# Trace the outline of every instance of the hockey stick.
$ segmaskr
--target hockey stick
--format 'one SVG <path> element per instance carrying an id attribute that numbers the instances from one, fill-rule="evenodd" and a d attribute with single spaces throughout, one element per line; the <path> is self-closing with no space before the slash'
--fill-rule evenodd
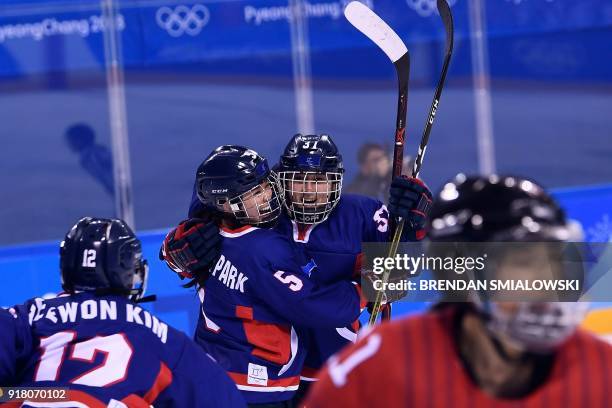
<path id="1" fill-rule="evenodd" d="M 419 148 L 412 172 L 412 177 L 418 177 L 421 169 L 423 160 L 428 143 L 431 130 L 439 104 L 440 99 L 452 55 L 454 34 L 454 30 L 452 14 L 448 3 L 444 0 L 437 0 L 437 7 L 443 22 L 446 34 L 446 45 L 445 56 L 441 76 L 436 89 Z M 400 219 L 394 233 L 389 252 L 389 257 L 395 257 L 404 225 L 404 220 Z M 377 297 L 368 324 L 371 325 L 375 324 L 382 305 L 382 291 L 377 291 Z M 385 270 L 383 277 L 383 282 L 387 281 L 389 275 L 389 271 Z M 396 176 L 395 160 L 397 156 L 394 156 L 394 176 Z"/>
<path id="2" fill-rule="evenodd" d="M 453 51 L 454 37 L 454 29 L 452 13 L 446 0 L 437 0 L 437 7 L 443 22 L 446 34 L 446 43 L 445 56 L 441 75 L 437 86 L 432 104 L 430 109 L 430 113 L 427 119 L 412 173 L 412 177 L 418 177 L 421 169 L 422 163 L 428 143 L 431 130 L 439 104 L 446 77 Z"/>
<path id="3" fill-rule="evenodd" d="M 376 44 L 392 61 L 397 73 L 399 91 L 397 109 L 394 153 L 393 166 L 393 176 L 400 176 L 402 168 L 405 135 L 410 58 L 407 48 L 398 35 L 377 15 L 365 5 L 357 1 L 351 1 L 344 10 L 344 15 L 351 24 Z"/>
<path id="4" fill-rule="evenodd" d="M 418 177 L 421 169 L 423 160 L 428 143 L 431 130 L 439 104 L 447 73 L 452 55 L 454 40 L 454 29 L 452 13 L 446 0 L 437 0 L 437 8 L 443 22 L 446 34 L 446 40 L 445 55 L 441 75 L 436 88 L 429 115 L 428 115 L 412 173 L 412 177 Z M 404 220 L 400 219 L 394 234 L 388 257 L 394 257 L 397 251 L 404 226 Z M 376 301 L 368 323 L 370 326 L 375 324 L 377 317 L 377 312 L 380 311 L 382 300 L 382 291 L 378 291 Z M 388 281 L 389 272 L 385 271 L 383 278 L 383 282 Z M 383 313 L 383 319 L 385 318 Z"/>
<path id="5" fill-rule="evenodd" d="M 392 178 L 400 176 L 402 171 L 405 136 L 410 59 L 409 53 L 406 46 L 397 34 L 377 15 L 365 5 L 357 1 L 353 1 L 346 6 L 344 13 L 346 18 L 351 24 L 376 44 L 391 60 L 396 70 L 398 81 L 398 96 L 395 137 Z M 370 325 L 375 321 L 382 308 L 382 293 L 378 291 L 370 319 Z M 391 247 L 390 254 L 395 254 L 399 240 L 395 242 L 395 235 Z M 390 305 L 387 306 L 383 315 L 384 320 L 390 319 Z M 392 223 L 390 231 L 394 231 L 394 223 Z M 387 281 L 384 275 L 382 281 Z M 398 226 L 403 225 L 403 220 Z M 395 228 L 396 232 L 400 228 Z M 384 273 L 388 276 L 388 272 Z"/>

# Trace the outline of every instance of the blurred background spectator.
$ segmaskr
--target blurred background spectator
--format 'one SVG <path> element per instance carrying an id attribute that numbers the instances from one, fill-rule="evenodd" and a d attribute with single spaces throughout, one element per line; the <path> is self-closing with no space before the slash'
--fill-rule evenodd
<path id="1" fill-rule="evenodd" d="M 359 172 L 345 188 L 345 192 L 365 195 L 386 202 L 389 188 L 392 161 L 389 155 L 385 149 L 381 144 L 373 143 L 365 143 L 359 149 L 357 155 L 358 166 Z"/>
<path id="2" fill-rule="evenodd" d="M 95 181 L 103 187 L 106 193 L 113 197 L 114 193 L 113 166 L 112 155 L 108 147 L 100 144 L 96 143 L 96 136 L 92 127 L 84 123 L 78 123 L 70 126 L 66 131 L 65 138 L 70 150 L 79 155 L 79 164 Z"/>
<path id="3" fill-rule="evenodd" d="M 357 152 L 358 174 L 353 178 L 349 184 L 344 187 L 344 192 L 365 195 L 382 201 L 386 203 L 388 199 L 392 168 L 392 155 L 386 147 L 381 144 L 368 142 L 362 145 Z M 403 174 L 411 174 L 413 161 L 410 156 L 404 155 L 403 166 Z"/>

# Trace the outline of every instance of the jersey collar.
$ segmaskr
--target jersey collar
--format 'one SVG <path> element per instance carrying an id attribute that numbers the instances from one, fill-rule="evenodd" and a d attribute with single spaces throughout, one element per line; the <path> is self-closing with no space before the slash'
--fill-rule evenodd
<path id="1" fill-rule="evenodd" d="M 260 229 L 256 227 L 248 225 L 235 229 L 231 229 L 224 226 L 220 227 L 220 231 L 219 232 L 221 236 L 228 238 L 235 238 L 240 237 L 258 229 Z"/>
<path id="2" fill-rule="evenodd" d="M 296 242 L 304 243 L 308 243 L 310 236 L 311 233 L 314 228 L 317 224 L 307 226 L 305 230 L 302 233 L 300 230 L 297 223 L 293 220 L 290 222 L 292 223 L 293 231 L 293 240 Z"/>

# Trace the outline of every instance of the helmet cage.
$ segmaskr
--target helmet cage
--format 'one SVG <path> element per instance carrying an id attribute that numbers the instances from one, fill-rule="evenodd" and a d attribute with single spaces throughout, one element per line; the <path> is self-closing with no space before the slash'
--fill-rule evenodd
<path id="1" fill-rule="evenodd" d="M 487 302 L 478 305 L 488 318 L 487 328 L 495 335 L 505 337 L 520 348 L 537 353 L 547 353 L 560 345 L 573 334 L 584 318 L 589 306 L 588 302 L 519 302 L 515 313 L 508 313 L 493 302 Z"/>
<path id="2" fill-rule="evenodd" d="M 224 208 L 225 203 L 229 204 L 231 214 L 240 224 L 266 227 L 278 219 L 281 207 L 277 181 L 274 173 L 270 173 L 261 183 L 234 197 L 230 198 L 217 198 L 216 205 L 218 209 L 226 213 L 228 212 Z M 270 187 L 271 194 L 269 199 L 262 203 L 258 202 L 257 197 L 262 194 L 266 194 L 266 187 Z"/>
<path id="3" fill-rule="evenodd" d="M 125 243 L 119 251 L 119 263 L 121 268 L 129 270 L 130 268 L 134 270 L 131 280 L 128 284 L 130 288 L 127 291 L 131 300 L 136 301 L 142 298 L 146 291 L 149 269 L 148 262 L 143 258 L 141 244 L 135 240 L 131 240 L 131 242 Z"/>
<path id="4" fill-rule="evenodd" d="M 343 176 L 342 172 L 291 171 L 279 171 L 278 176 L 283 204 L 287 211 L 290 218 L 295 221 L 302 224 L 312 225 L 320 223 L 326 220 L 340 200 Z M 320 198 L 324 195 L 324 199 Z"/>

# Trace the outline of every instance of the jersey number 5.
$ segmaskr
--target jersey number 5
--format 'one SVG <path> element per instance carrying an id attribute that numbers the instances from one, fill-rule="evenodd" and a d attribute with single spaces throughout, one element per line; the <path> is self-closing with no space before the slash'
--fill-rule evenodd
<path id="1" fill-rule="evenodd" d="M 282 271 L 277 271 L 274 275 L 275 279 L 276 278 L 281 282 L 288 285 L 291 290 L 296 292 L 302 289 L 303 283 L 301 279 L 294 275 L 290 274 L 284 275 L 286 273 Z"/>
<path id="2" fill-rule="evenodd" d="M 106 336 L 97 336 L 88 340 L 69 345 L 76 337 L 76 331 L 63 331 L 41 339 L 40 345 L 42 352 L 34 377 L 34 381 L 57 381 L 60 375 L 60 369 L 65 358 L 67 349 L 70 350 L 69 359 L 93 364 L 99 352 L 106 356 L 100 364 L 84 373 L 73 378 L 68 382 L 76 384 L 99 387 L 106 387 L 121 382 L 126 378 L 129 364 L 133 353 L 133 347 L 123 333 Z"/>
<path id="3" fill-rule="evenodd" d="M 385 205 L 382 205 L 380 209 L 376 211 L 373 217 L 374 222 L 378 225 L 377 226 L 378 231 L 383 233 L 387 232 L 388 228 L 389 221 L 388 218 L 388 211 Z"/>

